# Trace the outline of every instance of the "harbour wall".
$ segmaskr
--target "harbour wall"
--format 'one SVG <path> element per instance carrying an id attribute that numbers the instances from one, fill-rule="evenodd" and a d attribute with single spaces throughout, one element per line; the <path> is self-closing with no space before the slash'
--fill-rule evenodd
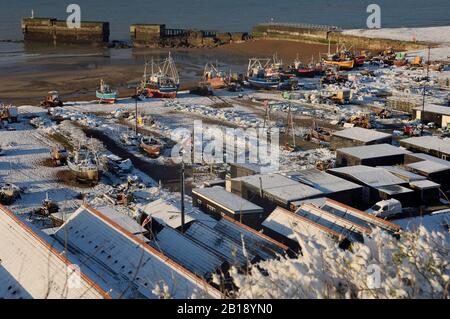
<path id="1" fill-rule="evenodd" d="M 25 41 L 47 41 L 56 44 L 63 44 L 67 43 L 80 44 L 92 44 L 103 45 L 108 43 L 109 41 L 110 30 L 108 22 L 89 22 L 85 21 L 81 22 L 80 28 L 69 28 L 66 22 L 52 18 L 22 18 L 21 26 Z"/>
<path id="2" fill-rule="evenodd" d="M 427 48 L 429 44 L 420 42 L 403 41 L 387 39 L 361 37 L 352 35 L 343 34 L 341 29 L 335 26 L 331 26 L 304 24 L 274 23 L 267 23 L 254 26 L 252 30 L 252 37 L 256 39 L 264 39 L 287 40 L 303 42 L 307 43 L 332 44 L 344 44 L 348 47 L 352 46 L 354 49 L 384 50 L 389 47 L 399 51 L 416 50 Z"/>
<path id="3" fill-rule="evenodd" d="M 130 35 L 134 47 L 210 47 L 235 42 L 240 42 L 245 41 L 249 38 L 249 34 L 244 32 L 236 32 L 232 33 L 224 32 L 220 33 L 215 31 L 203 30 L 175 29 L 166 28 L 166 25 L 162 24 L 134 24 L 130 26 Z"/>

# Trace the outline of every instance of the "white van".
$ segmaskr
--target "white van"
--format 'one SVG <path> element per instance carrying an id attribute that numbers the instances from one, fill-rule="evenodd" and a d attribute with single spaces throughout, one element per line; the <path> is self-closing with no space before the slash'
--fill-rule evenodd
<path id="1" fill-rule="evenodd" d="M 399 200 L 394 199 L 390 199 L 388 200 L 384 200 L 377 203 L 371 208 L 366 211 L 368 213 L 373 215 L 377 217 L 384 218 L 391 217 L 396 215 L 402 213 L 402 205 Z"/>

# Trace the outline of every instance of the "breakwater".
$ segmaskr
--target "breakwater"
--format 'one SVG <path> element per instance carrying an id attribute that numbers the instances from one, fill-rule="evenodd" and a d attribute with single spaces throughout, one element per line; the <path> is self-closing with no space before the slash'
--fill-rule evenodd
<path id="1" fill-rule="evenodd" d="M 110 30 L 108 22 L 89 22 L 85 21 L 81 22 L 80 28 L 69 28 L 66 22 L 52 18 L 22 18 L 21 26 L 25 41 L 47 41 L 56 44 L 63 44 L 67 43 L 80 44 L 96 44 L 100 45 L 107 44 L 109 41 Z"/>
<path id="2" fill-rule="evenodd" d="M 205 30 L 174 29 L 168 28 L 163 24 L 135 24 L 130 26 L 130 35 L 134 47 L 210 47 L 229 43 L 246 41 L 250 37 L 248 33 L 244 32 L 220 32 Z"/>
<path id="3" fill-rule="evenodd" d="M 383 50 L 389 47 L 399 51 L 406 50 L 417 50 L 427 48 L 429 44 L 427 43 L 394 40 L 377 38 L 378 39 L 343 34 L 341 28 L 334 26 L 303 24 L 277 23 L 265 23 L 254 26 L 252 30 L 252 34 L 253 38 L 258 39 L 287 40 L 310 43 L 329 44 L 345 44 L 350 47 L 362 49 Z"/>

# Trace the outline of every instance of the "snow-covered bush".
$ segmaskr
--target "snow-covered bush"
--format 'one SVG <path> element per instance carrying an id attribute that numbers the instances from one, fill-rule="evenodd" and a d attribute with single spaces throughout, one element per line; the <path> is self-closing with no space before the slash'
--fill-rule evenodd
<path id="1" fill-rule="evenodd" d="M 302 255 L 297 258 L 264 261 L 252 267 L 249 274 L 243 274 L 232 268 L 232 275 L 237 288 L 233 295 L 237 298 L 319 298 L 448 298 L 450 269 L 449 262 L 449 234 L 430 232 L 420 226 L 415 232 L 403 232 L 399 240 L 380 230 L 375 230 L 370 237 L 364 237 L 364 244 L 356 243 L 348 250 L 339 249 L 336 243 L 330 240 L 297 234 L 302 250 Z"/>

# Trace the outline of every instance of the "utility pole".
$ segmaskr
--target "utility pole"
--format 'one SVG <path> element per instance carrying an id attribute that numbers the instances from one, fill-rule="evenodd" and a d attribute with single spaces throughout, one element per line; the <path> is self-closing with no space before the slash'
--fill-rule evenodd
<path id="1" fill-rule="evenodd" d="M 423 136 L 424 130 L 424 125 L 423 121 L 425 109 L 426 90 L 426 84 L 424 84 L 423 93 L 422 107 L 421 118 L 422 123 L 421 128 L 421 136 Z M 427 70 L 426 83 L 430 82 L 429 81 L 429 70 L 430 62 L 431 48 L 432 47 L 428 46 L 428 53 Z"/>
<path id="2" fill-rule="evenodd" d="M 184 233 L 185 229 L 185 201 L 184 203 L 185 197 L 185 167 L 184 160 L 182 160 L 181 167 L 181 232 Z"/>
<path id="3" fill-rule="evenodd" d="M 138 90 L 136 87 L 135 102 L 135 134 L 137 137 L 138 131 Z"/>

